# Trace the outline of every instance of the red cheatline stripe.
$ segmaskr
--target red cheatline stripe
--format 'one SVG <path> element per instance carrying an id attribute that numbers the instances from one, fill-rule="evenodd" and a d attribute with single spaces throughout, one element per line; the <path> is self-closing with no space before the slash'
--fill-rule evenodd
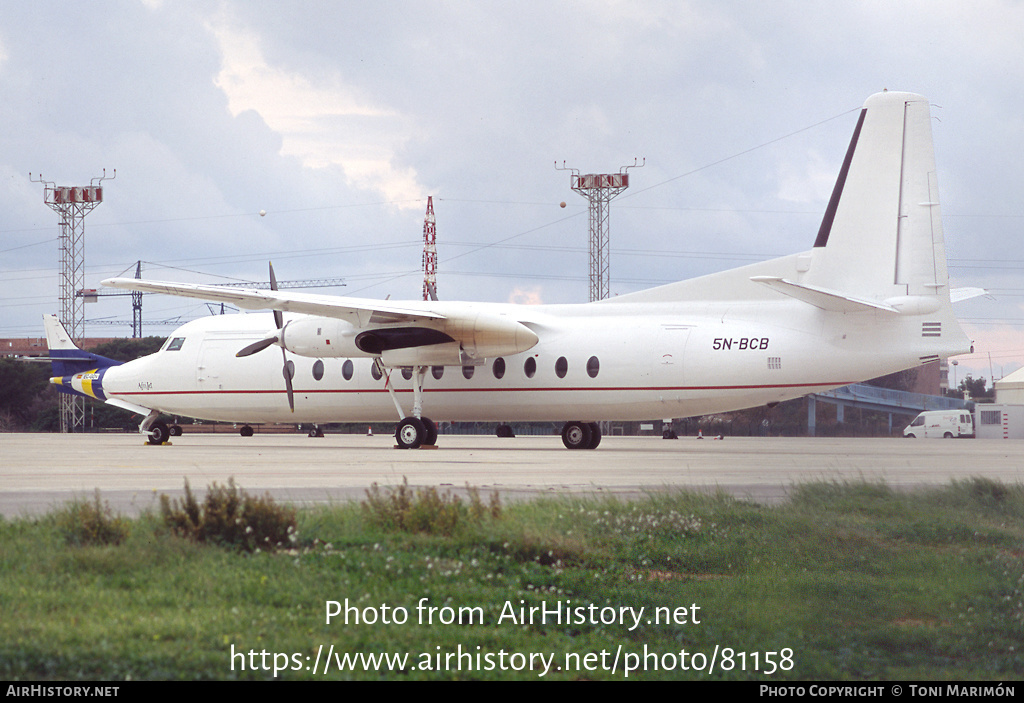
<path id="1" fill-rule="evenodd" d="M 828 387 L 848 385 L 855 381 L 836 381 L 816 383 L 716 386 L 656 387 L 543 387 L 539 388 L 527 387 L 423 389 L 425 393 L 498 392 L 554 392 L 637 391 L 660 392 L 678 391 L 737 390 Z M 282 390 L 251 390 L 137 391 L 118 393 L 115 396 L 207 395 L 281 394 L 287 391 Z M 386 389 L 332 389 L 310 390 L 294 389 L 293 393 L 319 394 L 387 393 Z M 411 393 L 413 389 L 394 389 L 400 393 Z"/>

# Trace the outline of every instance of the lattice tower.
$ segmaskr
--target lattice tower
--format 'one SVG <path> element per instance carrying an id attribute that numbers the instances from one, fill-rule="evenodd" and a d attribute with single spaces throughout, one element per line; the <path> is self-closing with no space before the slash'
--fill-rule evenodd
<path id="1" fill-rule="evenodd" d="M 436 300 L 436 269 L 437 263 L 436 240 L 436 223 L 432 200 L 432 196 L 428 196 L 427 205 L 423 228 L 424 247 L 423 252 L 423 270 L 424 274 L 423 291 L 423 300 Z"/>
<path id="2" fill-rule="evenodd" d="M 610 201 L 629 188 L 629 179 L 628 168 L 642 166 L 643 164 L 635 164 L 621 168 L 618 174 L 590 174 L 582 175 L 575 169 L 559 169 L 572 171 L 571 188 L 589 201 L 589 298 L 591 302 L 608 298 L 610 294 Z"/>
<path id="3" fill-rule="evenodd" d="M 107 180 L 104 172 L 104 176 L 92 179 L 90 186 L 78 187 L 61 187 L 42 179 L 41 174 L 37 182 L 44 183 L 44 203 L 60 215 L 59 251 L 60 255 L 60 277 L 59 284 L 60 318 L 74 342 L 81 347 L 85 336 L 84 296 L 84 217 L 103 201 L 102 181 Z M 83 397 L 60 394 L 61 432 L 83 431 L 85 424 L 85 406 Z"/>

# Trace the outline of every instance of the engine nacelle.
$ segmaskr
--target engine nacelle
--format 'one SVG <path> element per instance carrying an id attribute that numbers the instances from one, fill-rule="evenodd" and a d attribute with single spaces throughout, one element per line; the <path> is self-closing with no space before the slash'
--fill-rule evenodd
<path id="1" fill-rule="evenodd" d="M 290 320 L 280 332 L 280 343 L 285 349 L 301 356 L 317 358 L 361 357 L 372 356 L 360 350 L 355 343 L 357 331 L 352 325 L 341 319 L 322 317 L 307 317 Z"/>
<path id="2" fill-rule="evenodd" d="M 532 348 L 539 341 L 536 333 L 514 319 L 502 315 L 477 314 L 469 316 L 427 321 L 412 325 L 387 325 L 360 329 L 341 319 L 313 316 L 294 319 L 288 322 L 278 334 L 276 343 L 297 355 L 316 358 L 339 358 L 386 356 L 385 363 L 389 365 L 459 365 L 481 359 L 515 354 Z"/>
<path id="3" fill-rule="evenodd" d="M 539 339 L 536 333 L 512 318 L 502 315 L 480 313 L 475 315 L 444 320 L 441 329 L 452 338 L 460 342 L 462 349 L 472 358 L 479 359 L 510 355 L 525 351 L 536 345 Z"/>

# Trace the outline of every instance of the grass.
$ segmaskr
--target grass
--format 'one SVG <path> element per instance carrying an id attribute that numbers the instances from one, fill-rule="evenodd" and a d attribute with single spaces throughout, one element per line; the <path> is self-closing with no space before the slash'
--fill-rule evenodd
<path id="1" fill-rule="evenodd" d="M 401 527 L 400 521 L 375 519 L 371 507 L 416 513 L 417 493 L 401 487 L 369 494 L 365 502 L 298 512 L 294 547 L 258 552 L 192 541 L 175 535 L 157 514 L 134 519 L 118 545 L 70 542 L 62 510 L 42 518 L 0 521 L 0 678 L 5 679 L 432 679 L 623 679 L 629 663 L 629 679 L 894 680 L 1013 680 L 1024 670 L 1024 488 L 973 478 L 927 492 L 904 494 L 877 483 L 821 483 L 796 486 L 787 503 L 769 508 L 718 494 L 658 493 L 635 503 L 608 499 L 547 499 L 508 505 L 461 504 L 457 529 L 439 517 L 444 530 Z M 541 606 L 579 608 L 572 622 L 520 622 L 519 614 Z M 342 672 L 335 667 L 343 655 L 406 655 L 386 663 L 359 660 Z M 455 500 L 427 492 L 418 495 L 444 517 Z M 639 625 L 609 617 L 622 607 L 645 608 Z M 124 521 L 102 506 L 98 494 L 92 504 L 110 521 Z"/>

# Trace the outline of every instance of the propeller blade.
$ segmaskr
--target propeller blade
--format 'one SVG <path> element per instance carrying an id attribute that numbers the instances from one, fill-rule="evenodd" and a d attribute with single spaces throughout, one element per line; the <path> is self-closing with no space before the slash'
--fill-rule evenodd
<path id="1" fill-rule="evenodd" d="M 272 263 L 273 262 L 269 262 L 269 268 L 270 288 L 273 292 L 278 290 L 278 286 Z M 276 326 L 280 330 L 284 324 L 282 311 L 274 310 L 273 314 Z"/>
<path id="2" fill-rule="evenodd" d="M 287 358 L 286 350 L 282 345 L 282 354 L 284 362 L 283 369 L 283 375 L 285 382 L 290 411 L 294 413 L 294 398 L 292 380 L 292 376 L 289 366 L 289 362 Z M 282 340 L 284 321 L 282 312 L 274 309 L 273 313 L 276 326 L 279 332 L 269 343 L 273 343 Z M 270 288 L 273 292 L 278 290 L 278 286 L 272 263 L 268 261 L 269 267 Z M 266 346 L 253 350 L 258 351 Z M 257 343 L 249 346 L 254 346 L 261 343 Z"/>
<path id="3" fill-rule="evenodd" d="M 284 349 L 281 350 L 284 358 L 283 374 L 286 387 L 288 401 L 291 412 L 294 412 L 294 400 L 292 380 L 292 376 L 290 370 L 288 361 Z"/>
<path id="4" fill-rule="evenodd" d="M 247 346 L 236 353 L 236 357 L 245 357 L 256 353 L 274 344 L 278 339 L 277 335 L 263 339 Z"/>

